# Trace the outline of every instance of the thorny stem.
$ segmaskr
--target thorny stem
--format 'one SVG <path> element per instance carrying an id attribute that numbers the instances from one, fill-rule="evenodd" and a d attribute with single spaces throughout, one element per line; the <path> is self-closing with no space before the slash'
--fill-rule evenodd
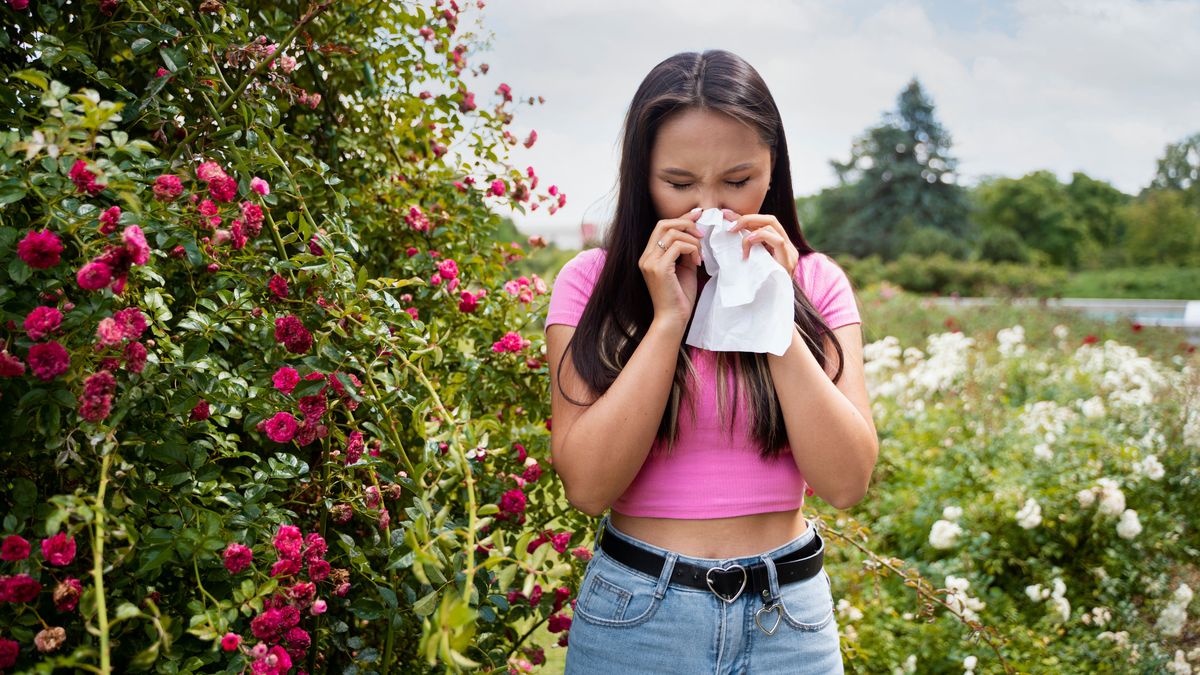
<path id="1" fill-rule="evenodd" d="M 327 9 L 332 4 L 333 0 L 329 0 L 325 2 L 312 5 L 279 43 L 276 51 L 281 54 L 288 48 L 295 37 L 303 27 Z M 246 76 L 238 86 L 221 104 L 216 111 L 218 118 L 226 112 L 241 96 L 243 92 L 257 76 L 273 62 L 274 58 L 268 58 L 260 61 Z M 175 160 L 179 153 L 201 133 L 203 125 L 197 125 L 176 148 L 171 157 L 171 162 Z"/>
<path id="2" fill-rule="evenodd" d="M 1015 672 L 1003 656 L 997 643 L 991 639 L 984 627 L 979 622 L 968 619 L 951 605 L 941 598 L 936 592 L 925 589 L 920 582 L 926 580 L 916 572 L 906 571 L 893 564 L 893 558 L 884 558 L 840 531 L 819 520 L 821 530 L 851 545 L 867 556 L 875 563 L 889 570 L 905 581 L 905 585 L 913 587 L 918 595 L 941 605 L 949 612 L 972 630 L 974 635 L 981 637 L 993 651 L 1007 674 Z M 915 579 L 910 575 L 917 574 Z"/>
<path id="3" fill-rule="evenodd" d="M 103 456 L 94 512 L 95 516 L 92 544 L 93 565 L 92 574 L 95 591 L 97 620 L 99 625 L 100 659 L 100 672 L 106 675 L 112 673 L 109 640 L 109 625 L 106 604 L 103 575 L 103 553 L 105 534 L 104 520 L 105 510 L 105 495 L 112 458 L 111 450 Z"/>

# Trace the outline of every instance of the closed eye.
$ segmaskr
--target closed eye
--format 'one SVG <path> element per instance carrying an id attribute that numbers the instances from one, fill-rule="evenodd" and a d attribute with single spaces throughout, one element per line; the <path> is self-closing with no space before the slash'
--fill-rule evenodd
<path id="1" fill-rule="evenodd" d="M 750 179 L 747 178 L 740 181 L 726 181 L 727 183 L 735 188 L 741 188 L 745 186 Z M 691 187 L 691 184 L 678 184 L 668 181 L 672 188 L 679 190 L 683 190 Z"/>

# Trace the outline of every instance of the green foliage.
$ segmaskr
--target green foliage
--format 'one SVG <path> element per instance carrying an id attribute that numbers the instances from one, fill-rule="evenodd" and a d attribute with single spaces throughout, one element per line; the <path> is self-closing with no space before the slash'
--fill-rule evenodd
<path id="1" fill-rule="evenodd" d="M 1200 296 L 1200 267 L 1179 267 L 1168 265 L 1148 265 L 1143 267 L 1131 267 L 1102 270 L 1085 270 L 1070 275 L 1061 291 L 1062 297 L 1099 298 L 1125 298 L 1195 300 Z"/>
<path id="2" fill-rule="evenodd" d="M 1026 263 L 1030 260 L 1030 251 L 1017 233 L 1012 230 L 1005 228 L 994 227 L 985 229 L 979 241 L 979 259 L 988 262 L 1003 262 Z"/>
<path id="3" fill-rule="evenodd" d="M 7 13 L 0 46 L 0 303 L 4 377 L 0 377 L 0 535 L 20 535 L 34 542 L 35 555 L 3 571 L 30 575 L 45 587 L 33 602 L 3 605 L 0 634 L 21 644 L 19 669 L 237 673 L 250 664 L 254 642 L 290 648 L 297 670 L 346 673 L 502 668 L 531 644 L 532 630 L 561 608 L 552 590 L 573 587 L 583 565 L 565 549 L 590 540 L 585 519 L 565 508 L 559 481 L 525 472 L 548 457 L 549 398 L 541 335 L 534 330 L 548 290 L 540 277 L 517 279 L 509 266 L 538 248 L 498 243 L 497 207 L 523 208 L 555 197 L 531 192 L 524 172 L 506 164 L 514 104 L 505 84 L 489 102 L 471 90 L 476 36 L 457 25 L 472 14 L 423 4 L 152 2 L 67 3 L 50 1 Z M 333 573 L 271 571 L 278 555 L 271 543 L 285 523 L 325 539 Z M 276 603 L 298 606 L 310 644 L 257 635 L 250 623 Z M 39 539 L 60 532 L 76 540 L 79 553 L 66 567 L 53 567 L 37 552 Z M 62 243 L 57 263 L 28 265 L 20 241 L 47 230 Z M 70 356 L 66 371 L 38 378 L 29 355 L 54 341 Z M 66 643 L 49 655 L 32 648 L 40 617 L 66 630 Z M 79 610 L 58 612 L 52 592 L 67 577 L 83 581 Z M 104 265 L 125 282 L 88 291 L 76 276 L 88 264 Z M 252 548 L 254 564 L 235 575 L 222 566 L 222 552 L 233 542 Z M 63 322 L 43 336 L 24 321 L 39 305 L 60 310 Z M 445 152 L 453 144 L 468 144 L 480 161 L 457 167 Z M 501 496 L 516 489 L 528 496 L 525 512 L 500 511 Z M 227 631 L 244 636 L 240 649 L 222 652 L 216 644 Z M 320 614 L 303 598 L 306 579 L 328 608 Z M 295 389 L 273 380 L 283 366 L 299 371 Z M 546 533 L 567 533 L 559 544 L 530 545 Z M 132 309 L 146 319 L 145 331 L 127 327 Z"/>
<path id="4" fill-rule="evenodd" d="M 985 261 L 960 261 L 940 253 L 920 257 L 906 254 L 894 261 L 884 263 L 877 255 L 861 259 L 839 257 L 838 260 L 855 286 L 862 287 L 882 281 L 888 281 L 914 293 L 958 294 L 964 296 L 1046 296 L 1057 295 L 1067 274 L 1062 269 L 1042 268 L 1013 263 L 992 263 Z"/>
<path id="5" fill-rule="evenodd" d="M 1129 262 L 1142 265 L 1163 264 L 1184 266 L 1200 264 L 1200 207 L 1189 206 L 1187 193 L 1177 190 L 1149 190 L 1125 208 L 1124 214 L 1130 223 L 1125 249 Z"/>
<path id="6" fill-rule="evenodd" d="M 1086 229 L 1074 216 L 1071 201 L 1066 189 L 1052 172 L 1043 170 L 1030 173 L 1019 179 L 1004 178 L 988 180 L 980 184 L 974 192 L 979 204 L 977 219 L 983 228 L 1006 229 L 1016 233 L 1029 247 L 1047 253 L 1052 264 L 1073 268 L 1078 265 L 1083 245 L 1087 239 Z"/>

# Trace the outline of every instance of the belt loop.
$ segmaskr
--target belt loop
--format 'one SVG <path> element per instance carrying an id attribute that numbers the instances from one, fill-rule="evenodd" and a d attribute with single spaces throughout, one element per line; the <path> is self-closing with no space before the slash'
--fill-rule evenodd
<path id="1" fill-rule="evenodd" d="M 662 570 L 655 591 L 655 597 L 661 600 L 664 596 L 671 579 L 676 561 L 677 561 L 679 554 L 673 551 L 669 551 L 664 557 L 665 558 Z"/>
<path id="2" fill-rule="evenodd" d="M 768 554 L 763 554 L 759 556 L 766 568 L 768 579 L 768 589 L 762 589 L 769 593 L 770 597 L 762 597 L 764 605 L 768 607 L 777 603 L 780 598 L 780 593 L 777 572 L 774 561 Z"/>
<path id="3" fill-rule="evenodd" d="M 603 515 L 596 528 L 594 534 L 593 554 L 600 550 L 600 539 L 602 534 L 608 523 L 609 514 Z"/>

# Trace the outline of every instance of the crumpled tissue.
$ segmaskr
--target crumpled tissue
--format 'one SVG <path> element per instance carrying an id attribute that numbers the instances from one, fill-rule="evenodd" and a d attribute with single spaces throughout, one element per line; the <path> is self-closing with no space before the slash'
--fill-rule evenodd
<path id="1" fill-rule="evenodd" d="M 783 355 L 791 344 L 794 322 L 794 293 L 792 283 L 787 272 L 762 245 L 752 245 L 748 258 L 742 259 L 742 240 L 750 231 L 728 232 L 736 221 L 725 220 L 721 208 L 709 208 L 702 213 L 696 223 L 702 233 L 701 244 L 705 269 L 711 277 L 702 289 L 685 343 L 709 351 L 742 351 Z"/>

